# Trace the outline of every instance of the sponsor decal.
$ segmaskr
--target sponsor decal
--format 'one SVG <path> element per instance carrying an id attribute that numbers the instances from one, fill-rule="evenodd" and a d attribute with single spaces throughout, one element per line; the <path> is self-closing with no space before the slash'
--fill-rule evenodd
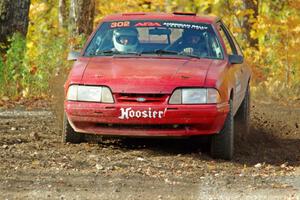
<path id="1" fill-rule="evenodd" d="M 199 30 L 207 30 L 208 28 L 207 26 L 194 24 L 186 24 L 182 23 L 168 22 L 164 22 L 163 25 L 167 27 L 174 28 L 192 29 Z"/>
<path id="2" fill-rule="evenodd" d="M 139 118 L 163 118 L 165 114 L 166 110 L 166 109 L 162 111 L 163 110 L 152 110 L 152 108 L 148 108 L 147 110 L 134 110 L 130 107 L 128 108 L 120 108 L 121 113 L 120 114 L 119 119 Z"/>
<path id="3" fill-rule="evenodd" d="M 130 25 L 130 21 L 122 21 L 118 22 L 112 22 L 110 27 L 113 28 L 125 27 L 129 27 Z"/>
<path id="4" fill-rule="evenodd" d="M 163 26 L 158 22 L 140 22 L 134 25 L 137 27 L 158 27 Z"/>

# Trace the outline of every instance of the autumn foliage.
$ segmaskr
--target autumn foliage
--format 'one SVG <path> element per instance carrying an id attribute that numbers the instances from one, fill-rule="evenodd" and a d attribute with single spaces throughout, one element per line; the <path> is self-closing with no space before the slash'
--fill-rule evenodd
<path id="1" fill-rule="evenodd" d="M 171 12 L 176 11 L 195 12 L 199 15 L 208 14 L 220 16 L 237 38 L 253 71 L 252 89 L 257 92 L 264 91 L 277 98 L 290 98 L 295 99 L 300 98 L 300 0 L 268 0 L 264 1 L 254 0 L 133 0 L 120 1 L 114 0 L 108 1 L 95 0 L 94 28 L 105 15 L 123 12 Z M 0 96 L 12 98 L 49 97 L 49 81 L 54 77 L 69 70 L 71 63 L 65 61 L 70 48 L 81 48 L 88 35 L 70 35 L 70 28 L 59 25 L 59 10 L 57 1 L 32 0 L 29 15 L 30 20 L 27 39 L 17 34 L 10 38 L 11 42 L 7 52 L 0 57 Z"/>

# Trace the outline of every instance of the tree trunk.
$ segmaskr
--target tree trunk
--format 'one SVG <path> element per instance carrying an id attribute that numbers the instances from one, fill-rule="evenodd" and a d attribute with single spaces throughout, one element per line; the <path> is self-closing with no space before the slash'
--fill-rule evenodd
<path id="1" fill-rule="evenodd" d="M 59 0 L 59 25 L 62 28 L 66 28 L 67 24 L 66 22 L 67 18 L 67 9 L 66 0 Z"/>
<path id="2" fill-rule="evenodd" d="M 6 45 L 8 44 L 8 40 L 7 42 L 8 37 L 12 36 L 14 32 L 18 32 L 20 33 L 24 36 L 26 36 L 28 28 L 30 0 L 1 0 L 0 3 L 0 43 L 4 43 Z"/>
<path id="3" fill-rule="evenodd" d="M 243 30 L 248 42 L 250 43 L 248 44 L 252 47 L 258 48 L 258 39 L 253 39 L 250 34 L 253 24 L 252 20 L 249 19 L 257 19 L 258 13 L 258 6 L 259 8 L 258 1 L 256 0 L 243 0 L 245 9 L 249 9 L 253 10 L 253 14 L 251 15 L 247 15 L 244 17 L 243 24 Z"/>
<path id="4" fill-rule="evenodd" d="M 95 0 L 71 0 L 70 3 L 70 27 L 71 35 L 74 36 L 83 34 L 86 36 L 90 35 L 93 30 L 94 13 L 95 9 Z"/>

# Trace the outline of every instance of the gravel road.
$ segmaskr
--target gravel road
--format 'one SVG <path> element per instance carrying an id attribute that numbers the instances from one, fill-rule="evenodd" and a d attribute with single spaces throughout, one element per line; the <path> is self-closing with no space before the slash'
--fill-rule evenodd
<path id="1" fill-rule="evenodd" d="M 55 114 L 51 109 L 43 107 L 32 109 L 21 107 L 13 109 L 0 109 L 0 199 L 143 199 L 148 200 L 156 199 L 160 200 L 165 199 L 287 199 L 300 200 L 300 107 L 293 107 L 281 106 L 276 103 L 261 102 L 252 102 L 251 127 L 250 134 L 244 138 L 236 137 L 236 156 L 233 161 L 214 160 L 207 155 L 207 148 L 200 138 L 184 139 L 135 139 L 89 138 L 88 142 L 75 145 L 61 143 L 59 123 Z"/>

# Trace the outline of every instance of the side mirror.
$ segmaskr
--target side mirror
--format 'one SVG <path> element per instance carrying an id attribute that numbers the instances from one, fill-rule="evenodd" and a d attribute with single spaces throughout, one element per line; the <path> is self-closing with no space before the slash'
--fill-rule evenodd
<path id="1" fill-rule="evenodd" d="M 80 55 L 80 52 L 70 51 L 72 52 L 69 52 L 67 59 L 69 61 L 76 61 Z"/>
<path id="2" fill-rule="evenodd" d="M 242 64 L 244 60 L 243 56 L 239 55 L 229 55 L 229 62 L 232 64 Z"/>

